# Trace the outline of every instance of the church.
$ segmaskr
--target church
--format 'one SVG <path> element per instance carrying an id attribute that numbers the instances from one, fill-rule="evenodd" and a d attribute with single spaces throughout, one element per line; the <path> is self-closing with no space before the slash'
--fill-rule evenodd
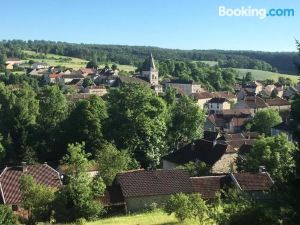
<path id="1" fill-rule="evenodd" d="M 149 63 L 148 67 L 146 71 L 142 71 L 141 76 L 143 78 L 147 80 L 151 85 L 155 86 L 159 84 L 158 75 L 158 70 L 156 69 L 154 59 L 152 53 L 150 53 L 150 56 Z"/>

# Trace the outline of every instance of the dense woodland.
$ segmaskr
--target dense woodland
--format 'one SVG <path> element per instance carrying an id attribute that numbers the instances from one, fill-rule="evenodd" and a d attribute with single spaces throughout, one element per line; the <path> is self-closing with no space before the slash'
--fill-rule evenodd
<path id="1" fill-rule="evenodd" d="M 21 50 L 30 50 L 46 54 L 50 53 L 67 56 L 80 58 L 89 60 L 93 60 L 99 63 L 106 63 L 111 62 L 118 63 L 122 65 L 132 65 L 139 66 L 147 56 L 150 50 L 155 55 L 158 60 L 164 60 L 168 59 L 184 61 L 218 61 L 221 67 L 232 67 L 263 70 L 268 71 L 277 71 L 282 73 L 295 74 L 297 73 L 295 64 L 299 63 L 299 59 L 297 59 L 297 53 L 287 52 L 269 52 L 247 51 L 204 50 L 188 50 L 168 49 L 146 46 L 132 46 L 110 45 L 86 44 L 77 44 L 61 42 L 45 41 L 28 41 L 13 40 L 9 41 L 0 41 L 0 62 L 4 60 L 7 57 L 16 57 L 23 58 L 27 56 Z"/>

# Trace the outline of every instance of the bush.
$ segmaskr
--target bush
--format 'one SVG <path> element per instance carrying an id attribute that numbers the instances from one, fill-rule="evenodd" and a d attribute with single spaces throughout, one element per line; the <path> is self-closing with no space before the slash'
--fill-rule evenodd
<path id="1" fill-rule="evenodd" d="M 207 217 L 208 212 L 208 208 L 205 201 L 203 200 L 199 194 L 193 194 L 189 195 L 181 193 L 178 194 L 172 195 L 166 204 L 164 211 L 170 215 L 170 214 L 174 213 L 176 218 L 181 222 L 188 218 L 192 218 L 197 219 L 202 224 L 204 224 L 205 220 L 209 217 Z"/>
<path id="2" fill-rule="evenodd" d="M 0 205 L 0 224 L 7 225 L 13 225 L 17 224 L 17 219 L 15 215 L 13 213 L 11 209 L 6 206 L 2 205 Z"/>

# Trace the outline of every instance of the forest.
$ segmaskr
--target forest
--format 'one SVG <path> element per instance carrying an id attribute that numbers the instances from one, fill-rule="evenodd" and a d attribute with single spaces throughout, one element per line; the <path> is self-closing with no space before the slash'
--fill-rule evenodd
<path id="1" fill-rule="evenodd" d="M 169 49 L 147 46 L 104 45 L 96 44 L 80 44 L 60 42 L 37 40 L 21 41 L 23 40 L 4 40 L 0 42 L 0 63 L 4 61 L 8 57 L 16 57 L 23 58 L 27 55 L 21 50 L 30 50 L 45 54 L 50 53 L 72 57 L 76 57 L 88 60 L 92 60 L 97 62 L 100 64 L 113 62 L 123 65 L 131 65 L 140 66 L 143 61 L 151 51 L 158 61 L 168 59 L 186 61 L 217 61 L 221 67 L 231 67 L 262 70 L 269 71 L 277 71 L 281 73 L 293 74 L 297 73 L 296 65 L 300 64 L 296 52 L 272 52 L 250 51 L 204 50 L 189 50 Z"/>

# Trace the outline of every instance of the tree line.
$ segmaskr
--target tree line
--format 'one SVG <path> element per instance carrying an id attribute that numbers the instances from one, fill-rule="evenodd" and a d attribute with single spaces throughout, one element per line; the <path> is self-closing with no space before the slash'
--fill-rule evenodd
<path id="1" fill-rule="evenodd" d="M 150 50 L 158 60 L 170 59 L 175 60 L 202 61 L 217 61 L 223 67 L 233 67 L 271 71 L 277 71 L 284 73 L 296 74 L 296 70 L 295 63 L 299 61 L 296 53 L 276 53 L 268 52 L 246 51 L 234 51 L 212 50 L 189 50 L 165 49 L 156 47 L 136 46 L 114 45 L 84 44 L 79 44 L 60 42 L 37 40 L 21 41 L 23 40 L 4 40 L 0 42 L 0 64 L 6 57 L 18 57 L 23 58 L 27 55 L 21 50 L 31 50 L 40 53 L 46 54 L 51 53 L 65 56 L 83 58 L 81 59 L 92 60 L 102 64 L 114 62 L 119 64 L 140 66 L 144 59 L 149 53 Z"/>

